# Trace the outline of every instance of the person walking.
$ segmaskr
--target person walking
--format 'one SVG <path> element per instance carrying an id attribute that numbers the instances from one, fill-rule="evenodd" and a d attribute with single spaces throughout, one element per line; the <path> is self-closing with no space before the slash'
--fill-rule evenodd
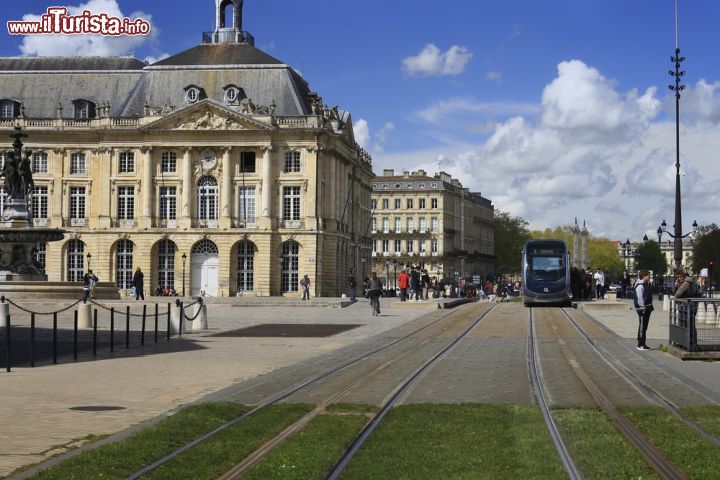
<path id="1" fill-rule="evenodd" d="M 367 289 L 371 307 L 374 316 L 380 315 L 380 303 L 379 299 L 382 294 L 383 287 L 382 283 L 378 277 L 377 279 L 377 273 L 373 271 L 370 276 Z"/>
<path id="2" fill-rule="evenodd" d="M 593 277 L 595 281 L 596 291 L 596 299 L 599 300 L 604 298 L 605 276 L 602 268 L 598 268 L 596 272 Z"/>
<path id="3" fill-rule="evenodd" d="M 693 347 L 697 344 L 697 329 L 695 323 L 695 318 L 697 311 L 697 303 L 686 301 L 675 301 L 675 314 L 680 327 L 689 329 L 689 343 L 688 348 Z M 675 277 L 675 299 L 687 299 L 700 296 L 700 292 L 697 285 L 683 268 L 676 270 Z"/>
<path id="4" fill-rule="evenodd" d="M 132 283 L 135 289 L 135 299 L 137 300 L 141 298 L 144 302 L 144 294 L 143 290 L 144 286 L 144 275 L 139 267 L 137 267 L 135 272 L 133 276 Z"/>
<path id="5" fill-rule="evenodd" d="M 415 300 L 418 301 L 421 299 L 422 293 L 420 284 L 421 280 L 421 276 L 419 271 L 417 267 L 413 267 L 410 274 L 410 283 L 412 291 L 414 292 Z M 412 293 L 410 299 L 412 301 Z"/>
<path id="6" fill-rule="evenodd" d="M 310 300 L 310 295 L 309 290 L 310 286 L 310 282 L 309 278 L 307 274 L 304 274 L 304 275 L 300 282 L 300 286 L 302 287 L 303 293 L 302 299 L 303 301 L 308 300 Z"/>
<path id="7" fill-rule="evenodd" d="M 97 279 L 92 273 L 91 269 L 90 271 L 85 273 L 82 280 L 83 284 L 82 288 L 83 290 L 83 302 L 87 302 L 88 298 L 90 297 L 91 291 Z"/>
<path id="8" fill-rule="evenodd" d="M 351 301 L 355 301 L 356 299 L 356 292 L 357 282 L 355 276 L 356 269 L 353 266 L 350 271 L 349 283 L 350 291 Z"/>
<path id="9" fill-rule="evenodd" d="M 398 276 L 397 283 L 398 281 L 398 287 L 400 290 L 400 301 L 405 302 L 407 298 L 407 291 L 409 284 L 409 276 L 407 273 L 406 269 L 403 268 Z"/>
<path id="10" fill-rule="evenodd" d="M 422 288 L 422 297 L 426 300 L 430 299 L 429 298 L 428 293 L 430 285 L 430 278 L 427 269 L 423 269 L 422 272 L 421 280 Z"/>
<path id="11" fill-rule="evenodd" d="M 634 303 L 638 317 L 637 350 L 651 350 L 646 344 L 646 334 L 651 314 L 654 309 L 652 302 L 652 292 L 649 283 L 650 275 L 648 271 L 641 271 L 639 275 L 641 280 L 635 287 L 635 298 Z"/>

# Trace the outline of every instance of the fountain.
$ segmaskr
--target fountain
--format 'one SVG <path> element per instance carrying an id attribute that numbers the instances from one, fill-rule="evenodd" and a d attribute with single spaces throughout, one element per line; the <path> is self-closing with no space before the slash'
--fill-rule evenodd
<path id="1" fill-rule="evenodd" d="M 36 257 L 38 243 L 59 241 L 64 239 L 65 230 L 54 228 L 33 228 L 32 221 L 30 196 L 34 187 L 31 163 L 32 151 L 25 149 L 23 157 L 23 144 L 21 139 L 27 136 L 18 125 L 10 136 L 15 139 L 12 150 L 6 152 L 6 160 L 0 173 L 0 177 L 4 177 L 4 185 L 7 196 L 4 210 L 0 218 L 0 293 L 7 296 L 31 298 L 79 298 L 82 294 L 82 285 L 78 282 L 48 282 L 47 275 L 40 270 Z M 119 298 L 118 290 L 111 283 L 98 283 L 95 290 L 98 298 Z"/>

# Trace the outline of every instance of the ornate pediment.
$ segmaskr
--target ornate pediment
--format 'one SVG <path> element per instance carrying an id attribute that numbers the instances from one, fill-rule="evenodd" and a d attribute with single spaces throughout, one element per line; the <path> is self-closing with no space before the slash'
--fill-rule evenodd
<path id="1" fill-rule="evenodd" d="M 211 100 L 206 99 L 198 103 L 176 111 L 154 122 L 145 125 L 142 129 L 147 131 L 160 130 L 223 130 L 227 131 L 248 130 L 271 130 L 275 128 L 270 125 L 255 119 L 248 115 L 238 112 Z"/>

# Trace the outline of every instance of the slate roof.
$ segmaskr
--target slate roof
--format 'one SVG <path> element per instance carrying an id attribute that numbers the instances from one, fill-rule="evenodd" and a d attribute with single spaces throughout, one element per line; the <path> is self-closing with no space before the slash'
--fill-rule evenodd
<path id="1" fill-rule="evenodd" d="M 2 57 L 0 60 L 0 71 L 64 71 L 68 70 L 83 71 L 131 70 L 142 70 L 147 64 L 133 57 Z"/>
<path id="2" fill-rule="evenodd" d="M 259 65 L 282 64 L 284 63 L 249 44 L 241 43 L 239 44 L 201 44 L 155 63 L 154 62 L 153 66 L 206 65 L 204 66 L 217 65 Z"/>

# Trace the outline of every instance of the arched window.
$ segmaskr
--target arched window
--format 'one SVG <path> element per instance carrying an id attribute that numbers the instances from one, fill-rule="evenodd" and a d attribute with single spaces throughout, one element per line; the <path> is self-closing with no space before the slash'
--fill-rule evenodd
<path id="1" fill-rule="evenodd" d="M 203 239 L 195 244 L 192 249 L 191 253 L 196 254 L 218 254 L 218 249 L 215 243 L 208 239 Z"/>
<path id="2" fill-rule="evenodd" d="M 116 254 L 116 286 L 121 289 L 130 289 L 132 285 L 133 267 L 133 243 L 129 240 L 125 239 L 118 242 Z"/>
<path id="3" fill-rule="evenodd" d="M 84 271 L 83 267 L 84 257 L 84 243 L 79 240 L 72 240 L 68 242 L 67 251 L 67 281 L 74 282 L 82 281 Z"/>
<path id="4" fill-rule="evenodd" d="M 74 106 L 74 119 L 91 119 L 96 117 L 96 106 L 94 102 L 88 100 L 82 99 L 77 99 L 72 102 Z"/>
<path id="5" fill-rule="evenodd" d="M 283 293 L 292 292 L 297 292 L 299 289 L 299 244 L 296 242 L 291 240 L 283 243 L 283 251 L 281 259 L 281 284 Z"/>
<path id="6" fill-rule="evenodd" d="M 202 99 L 206 98 L 204 90 L 200 88 L 195 85 L 190 85 L 185 88 L 185 104 L 192 104 L 197 102 Z"/>
<path id="7" fill-rule="evenodd" d="M 248 292 L 253 291 L 254 285 L 254 261 L 255 245 L 249 241 L 242 241 L 238 243 L 237 254 L 237 291 L 244 292 Z"/>
<path id="8" fill-rule="evenodd" d="M 0 118 L 13 118 L 19 116 L 19 102 L 12 100 L 2 99 L 4 100 L 0 100 Z"/>
<path id="9" fill-rule="evenodd" d="M 171 240 L 165 239 L 160 242 L 158 246 L 158 287 L 167 289 L 174 288 L 175 272 L 174 259 L 175 261 L 176 245 Z"/>
<path id="10" fill-rule="evenodd" d="M 234 2 L 231 0 L 227 0 L 221 4 L 220 20 L 220 24 L 219 28 L 240 28 L 234 25 Z"/>
<path id="11" fill-rule="evenodd" d="M 198 184 L 198 220 L 213 221 L 218 220 L 218 184 L 214 177 L 206 176 L 201 178 Z"/>

